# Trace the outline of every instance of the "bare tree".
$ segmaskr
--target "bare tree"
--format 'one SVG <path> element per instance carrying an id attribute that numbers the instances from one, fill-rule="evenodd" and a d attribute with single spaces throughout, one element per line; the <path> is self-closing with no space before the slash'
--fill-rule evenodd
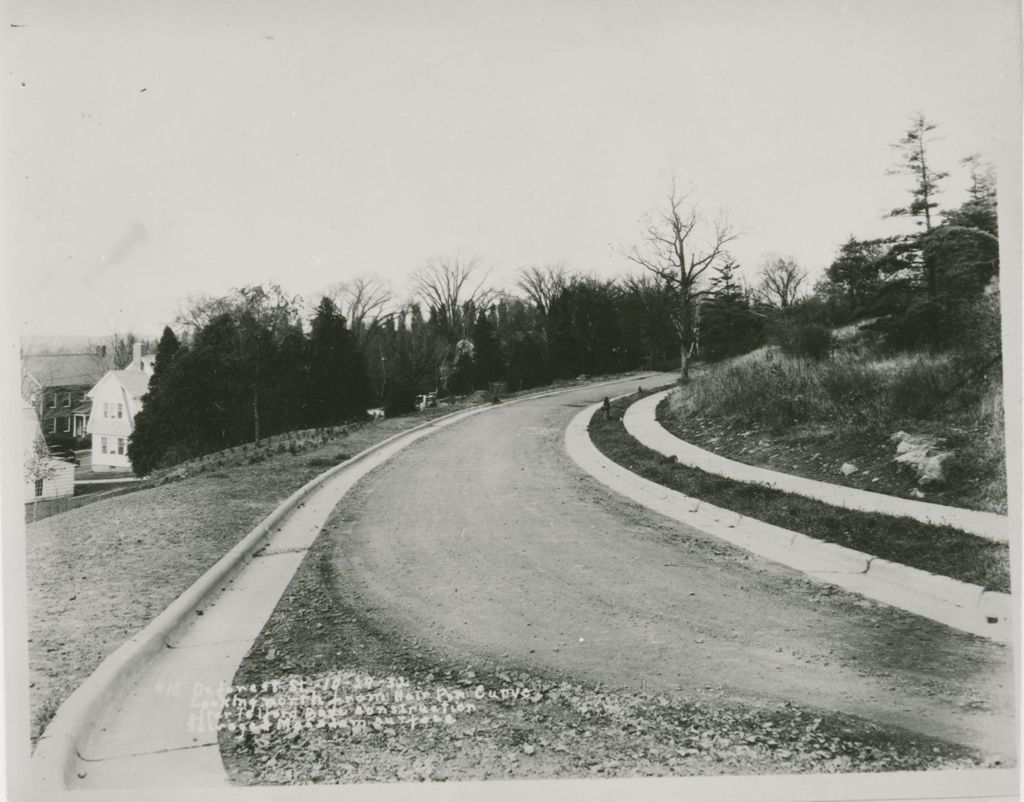
<path id="1" fill-rule="evenodd" d="M 369 341 L 377 334 L 384 323 L 395 316 L 396 312 L 392 308 L 394 299 L 390 289 L 373 277 L 361 276 L 349 281 L 336 284 L 327 291 L 326 295 L 334 302 L 345 317 L 359 347 L 365 349 Z"/>
<path id="2" fill-rule="evenodd" d="M 679 195 L 674 180 L 665 207 L 647 220 L 643 237 L 645 244 L 643 248 L 633 247 L 624 256 L 662 279 L 675 297 L 672 321 L 679 337 L 681 361 L 680 383 L 689 381 L 689 360 L 695 341 L 695 325 L 698 300 L 706 292 L 700 287 L 702 276 L 711 268 L 730 259 L 726 246 L 739 236 L 723 216 L 709 224 L 704 221 L 697 206 L 684 195 Z"/>
<path id="3" fill-rule="evenodd" d="M 107 354 L 109 363 L 114 370 L 121 370 L 132 363 L 134 345 L 139 341 L 136 335 L 130 332 L 123 335 L 116 332 L 110 336 Z"/>
<path id="4" fill-rule="evenodd" d="M 547 316 L 552 300 L 571 282 L 571 277 L 564 263 L 559 263 L 541 268 L 535 266 L 522 269 L 516 284 L 525 294 L 543 316 Z"/>
<path id="5" fill-rule="evenodd" d="M 485 307 L 494 296 L 494 290 L 486 286 L 489 274 L 478 259 L 457 255 L 433 259 L 413 276 L 415 293 L 430 310 L 431 318 L 450 345 L 467 336 L 475 318 L 474 311 Z"/>
<path id="6" fill-rule="evenodd" d="M 780 309 L 788 308 L 798 299 L 801 287 L 807 276 L 806 271 L 802 270 L 792 258 L 775 257 L 766 261 L 757 275 L 759 280 L 754 290 L 755 298 L 763 304 Z"/>
<path id="7" fill-rule="evenodd" d="M 235 307 L 232 296 L 189 295 L 180 306 L 175 322 L 182 334 L 182 339 L 187 340 L 200 329 L 220 314 L 232 312 Z"/>

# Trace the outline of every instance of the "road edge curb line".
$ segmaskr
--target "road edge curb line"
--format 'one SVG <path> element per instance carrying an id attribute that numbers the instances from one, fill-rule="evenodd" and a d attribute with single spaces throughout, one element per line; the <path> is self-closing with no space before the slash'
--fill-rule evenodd
<path id="1" fill-rule="evenodd" d="M 99 665 L 61 704 L 38 740 L 30 759 L 33 791 L 65 790 L 71 787 L 81 740 L 88 736 L 93 719 L 104 704 L 120 695 L 142 671 L 146 665 L 190 619 L 193 613 L 251 560 L 278 523 L 290 515 L 301 500 L 338 474 L 384 449 L 398 440 L 431 428 L 442 428 L 488 410 L 572 391 L 644 379 L 661 374 L 643 373 L 622 378 L 549 390 L 513 398 L 498 404 L 480 404 L 429 420 L 392 435 L 319 474 L 290 495 L 152 620 L 101 661 Z"/>
<path id="2" fill-rule="evenodd" d="M 907 517 L 932 525 L 947 525 L 995 542 L 1009 542 L 1009 520 L 1007 516 L 894 496 L 820 481 L 746 464 L 703 449 L 672 434 L 656 418 L 656 407 L 671 392 L 671 388 L 645 397 L 630 406 L 623 417 L 623 423 L 628 433 L 645 446 L 666 456 L 674 456 L 681 464 L 738 481 L 760 485 L 814 499 L 840 507 L 900 517 Z"/>
<path id="3" fill-rule="evenodd" d="M 593 443 L 589 435 L 589 421 L 602 405 L 594 403 L 577 414 L 566 429 L 565 444 L 569 455 L 579 467 L 615 491 L 645 507 L 700 531 L 797 570 L 814 579 L 836 585 L 981 637 L 1003 642 L 1011 641 L 1014 608 L 1011 594 L 985 590 L 980 586 L 927 572 L 814 538 L 717 507 L 641 477 L 605 456 Z"/>

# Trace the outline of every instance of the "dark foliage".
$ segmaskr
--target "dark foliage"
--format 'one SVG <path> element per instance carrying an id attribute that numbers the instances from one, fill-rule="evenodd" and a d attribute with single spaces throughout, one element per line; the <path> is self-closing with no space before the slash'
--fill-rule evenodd
<path id="1" fill-rule="evenodd" d="M 181 345 L 169 328 L 165 330 L 157 349 L 154 371 L 127 450 L 136 474 L 145 475 L 153 469 L 292 429 L 328 425 L 364 415 L 371 396 L 365 364 L 342 317 L 327 298 L 319 306 L 308 337 L 304 335 L 294 307 L 278 291 L 269 293 L 260 288 L 247 288 L 216 305 L 214 314 L 199 325 L 188 346 Z"/>
<path id="2" fill-rule="evenodd" d="M 540 386 L 546 383 L 544 351 L 542 345 L 530 335 L 525 335 L 511 344 L 505 379 L 507 387 L 512 391 L 517 391 Z"/>
<path id="3" fill-rule="evenodd" d="M 475 389 L 482 389 L 489 388 L 490 384 L 500 379 L 504 371 L 502 355 L 496 328 L 485 312 L 480 311 L 474 325 L 472 334 L 473 350 L 473 384 Z"/>
<path id="4" fill-rule="evenodd" d="M 709 294 L 700 309 L 700 332 L 701 354 L 707 361 L 715 361 L 745 353 L 760 345 L 763 338 L 764 326 L 763 318 L 753 307 L 747 294 L 734 276 L 735 265 L 728 263 L 720 268 L 712 281 Z"/>
<path id="5" fill-rule="evenodd" d="M 617 302 L 621 296 L 614 284 L 585 279 L 575 281 L 560 291 L 553 300 L 549 312 L 551 373 L 558 377 L 599 374 L 620 371 L 636 365 L 637 355 L 629 351 L 620 324 Z"/>

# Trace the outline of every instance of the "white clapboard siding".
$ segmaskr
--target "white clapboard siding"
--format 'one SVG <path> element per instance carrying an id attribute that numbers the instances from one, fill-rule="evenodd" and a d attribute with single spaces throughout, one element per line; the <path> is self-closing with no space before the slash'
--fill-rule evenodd
<path id="1" fill-rule="evenodd" d="M 60 460 L 54 460 L 49 464 L 53 464 L 53 477 L 44 479 L 42 495 L 37 497 L 35 493 L 35 481 L 26 481 L 24 500 L 28 503 L 38 500 L 50 499 L 70 496 L 74 495 L 74 476 L 75 470 L 74 465 Z"/>

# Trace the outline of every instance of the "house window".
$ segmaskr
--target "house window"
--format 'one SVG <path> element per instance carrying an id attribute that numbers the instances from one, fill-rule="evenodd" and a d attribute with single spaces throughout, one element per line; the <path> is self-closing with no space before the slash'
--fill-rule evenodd
<path id="1" fill-rule="evenodd" d="M 63 424 L 62 431 L 66 433 L 71 431 L 71 417 L 62 417 Z"/>
<path id="2" fill-rule="evenodd" d="M 40 478 L 35 480 L 34 487 L 34 491 L 36 499 L 43 496 L 43 490 L 44 480 Z"/>
<path id="3" fill-rule="evenodd" d="M 49 397 L 49 404 L 50 408 L 56 408 L 57 404 L 57 393 L 51 393 Z"/>
<path id="4" fill-rule="evenodd" d="M 50 433 L 57 433 L 57 422 L 56 418 L 50 418 Z"/>
<path id="5" fill-rule="evenodd" d="M 110 418 L 109 410 L 110 412 L 110 404 L 105 402 L 103 405 L 103 418 Z"/>
<path id="6" fill-rule="evenodd" d="M 123 404 L 119 403 L 117 405 L 117 418 L 120 419 L 123 417 Z"/>
<path id="7" fill-rule="evenodd" d="M 87 392 L 89 392 L 83 389 L 80 393 L 80 401 L 84 402 L 88 400 Z"/>
<path id="8" fill-rule="evenodd" d="M 69 407 L 71 406 L 72 398 L 72 392 L 67 392 L 65 397 L 64 406 Z"/>
<path id="9" fill-rule="evenodd" d="M 117 451 L 118 455 L 124 455 L 125 451 L 125 438 L 119 437 L 117 440 Z"/>
<path id="10" fill-rule="evenodd" d="M 101 437 L 101 453 L 104 454 L 108 453 L 107 441 L 107 437 L 103 436 L 105 437 Z"/>

